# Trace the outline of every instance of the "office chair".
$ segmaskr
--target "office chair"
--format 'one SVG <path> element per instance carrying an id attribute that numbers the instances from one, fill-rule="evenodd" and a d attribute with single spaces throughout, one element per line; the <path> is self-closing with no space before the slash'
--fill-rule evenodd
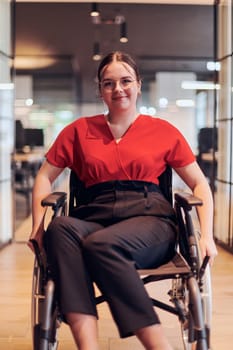
<path id="1" fill-rule="evenodd" d="M 194 227 L 192 219 L 192 209 L 202 204 L 201 200 L 188 193 L 175 193 L 174 198 L 174 208 L 176 213 L 178 225 L 178 237 L 177 248 L 174 257 L 170 262 L 155 269 L 139 270 L 138 271 L 144 284 L 156 282 L 163 280 L 171 280 L 171 289 L 168 291 L 169 299 L 168 303 L 152 298 L 153 305 L 159 308 L 177 316 L 181 326 L 181 334 L 183 342 L 184 350 L 206 350 L 210 349 L 211 298 L 211 286 L 210 273 L 208 267 L 208 256 L 202 262 L 198 240 L 198 234 Z M 33 273 L 32 296 L 32 318 L 33 350 L 56 350 L 58 345 L 57 334 L 58 326 L 62 320 L 54 294 L 54 282 L 51 276 L 46 260 L 46 255 L 42 253 L 39 249 L 36 241 L 32 241 L 34 246 L 36 255 Z M 72 171 L 70 177 L 70 189 L 69 198 L 67 201 L 67 194 L 63 192 L 54 192 L 44 199 L 41 204 L 45 207 L 51 207 L 53 211 L 52 219 L 57 216 L 71 214 L 78 202 L 85 194 L 85 189 L 82 183 Z M 164 173 L 159 177 L 159 185 L 165 197 L 171 202 L 173 202 L 172 186 L 172 170 L 168 167 Z M 96 305 L 105 301 L 104 295 L 96 296 Z"/>

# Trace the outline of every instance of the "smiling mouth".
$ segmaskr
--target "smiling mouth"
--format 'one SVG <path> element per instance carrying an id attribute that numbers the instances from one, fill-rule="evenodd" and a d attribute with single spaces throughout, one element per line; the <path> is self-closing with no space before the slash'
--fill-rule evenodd
<path id="1" fill-rule="evenodd" d="M 120 95 L 121 96 L 117 96 L 113 97 L 113 100 L 120 100 L 125 98 L 128 96 L 124 96 Z"/>

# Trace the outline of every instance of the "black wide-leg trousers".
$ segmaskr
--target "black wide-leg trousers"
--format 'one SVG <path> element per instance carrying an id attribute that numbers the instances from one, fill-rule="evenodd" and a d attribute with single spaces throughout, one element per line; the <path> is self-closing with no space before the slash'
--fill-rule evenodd
<path id="1" fill-rule="evenodd" d="M 156 267 L 170 260 L 174 252 L 176 237 L 175 227 L 170 220 L 162 219 L 156 216 L 143 215 L 123 219 L 107 226 L 102 224 L 71 217 L 57 217 L 50 224 L 46 233 L 46 243 L 48 254 L 48 258 L 55 281 L 58 300 L 62 314 L 73 312 L 97 315 L 94 297 L 93 280 L 104 295 L 109 305 L 111 312 L 116 323 L 121 337 L 126 337 L 133 334 L 139 329 L 160 322 L 154 310 L 152 303 L 142 282 L 137 272 L 138 268 Z"/>

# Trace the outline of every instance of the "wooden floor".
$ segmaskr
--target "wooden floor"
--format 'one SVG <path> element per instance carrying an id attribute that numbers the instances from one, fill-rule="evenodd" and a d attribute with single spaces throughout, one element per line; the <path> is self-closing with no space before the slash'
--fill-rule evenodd
<path id="1" fill-rule="evenodd" d="M 34 257 L 25 244 L 25 237 L 18 232 L 17 241 L 0 251 L 0 350 L 32 350 L 31 339 L 30 305 L 31 299 L 31 281 Z M 219 248 L 219 255 L 212 270 L 213 296 L 212 349 L 213 350 L 232 350 L 233 332 L 233 256 Z M 135 337 L 128 338 L 123 340 L 119 338 L 118 334 L 106 305 L 103 304 L 99 306 L 99 337 L 101 350 L 141 350 L 143 349 Z M 181 350 L 182 346 L 179 327 L 176 317 L 159 311 L 160 316 L 166 332 L 175 350 Z M 59 350 L 71 350 L 75 349 L 71 334 L 67 326 L 63 324 L 59 332 L 59 340 L 60 338 Z M 150 287 L 150 293 L 157 295 L 165 295 L 169 288 L 166 282 L 157 283 Z M 27 221 L 22 225 L 23 233 L 28 232 Z"/>

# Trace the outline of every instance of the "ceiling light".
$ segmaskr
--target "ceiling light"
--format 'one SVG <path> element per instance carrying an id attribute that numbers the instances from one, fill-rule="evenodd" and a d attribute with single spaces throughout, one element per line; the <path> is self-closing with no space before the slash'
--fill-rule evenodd
<path id="1" fill-rule="evenodd" d="M 126 43 L 128 42 L 127 31 L 127 26 L 126 22 L 124 22 L 120 24 L 120 42 L 122 43 Z"/>
<path id="2" fill-rule="evenodd" d="M 148 110 L 148 114 L 152 116 L 154 116 L 156 113 L 156 109 L 153 107 L 149 107 Z"/>
<path id="3" fill-rule="evenodd" d="M 49 56 L 41 56 L 37 55 L 39 56 L 16 56 L 14 61 L 14 65 L 16 69 L 42 69 L 51 66 L 56 63 L 57 59 L 55 57 Z"/>
<path id="4" fill-rule="evenodd" d="M 165 97 L 163 97 L 159 99 L 159 107 L 162 108 L 166 108 L 168 105 L 168 99 Z"/>
<path id="5" fill-rule="evenodd" d="M 219 84 L 216 84 L 212 82 L 204 81 L 183 81 L 181 84 L 181 88 L 191 90 L 214 90 L 214 89 L 218 90 L 219 88 Z"/>
<path id="6" fill-rule="evenodd" d="M 25 100 L 25 105 L 28 106 L 32 106 L 33 104 L 33 99 L 29 98 Z"/>
<path id="7" fill-rule="evenodd" d="M 147 107 L 145 106 L 141 106 L 140 109 L 140 113 L 143 114 L 147 114 Z"/>
<path id="8" fill-rule="evenodd" d="M 90 15 L 93 17 L 98 17 L 100 14 L 98 8 L 98 4 L 96 3 L 92 3 L 91 11 Z"/>
<path id="9" fill-rule="evenodd" d="M 98 42 L 95 42 L 93 48 L 93 55 L 92 57 L 94 61 L 99 61 L 101 58 L 102 57 L 100 53 L 100 47 Z"/>
<path id="10" fill-rule="evenodd" d="M 194 107 L 195 105 L 195 104 L 194 100 L 190 99 L 179 99 L 177 100 L 176 101 L 176 105 L 179 107 Z"/>
<path id="11" fill-rule="evenodd" d="M 206 66 L 207 68 L 207 70 L 212 71 L 220 71 L 221 66 L 220 62 L 216 62 L 211 61 L 207 62 Z"/>
<path id="12" fill-rule="evenodd" d="M 14 84 L 12 83 L 0 83 L 0 90 L 13 90 L 14 88 Z"/>
<path id="13" fill-rule="evenodd" d="M 119 14 L 118 13 L 115 17 L 114 21 L 116 25 L 121 25 L 124 21 L 125 23 L 125 17 L 123 15 Z"/>
<path id="14" fill-rule="evenodd" d="M 140 108 L 140 113 L 143 114 L 154 116 L 156 113 L 156 109 L 154 107 L 150 107 L 142 106 Z"/>

